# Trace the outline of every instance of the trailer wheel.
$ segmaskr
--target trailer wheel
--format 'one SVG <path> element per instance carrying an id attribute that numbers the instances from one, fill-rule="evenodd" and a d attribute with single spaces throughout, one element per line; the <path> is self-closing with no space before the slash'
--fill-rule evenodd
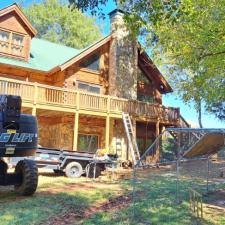
<path id="1" fill-rule="evenodd" d="M 26 196 L 29 196 L 34 194 L 37 188 L 38 182 L 38 170 L 35 162 L 31 160 L 22 160 L 18 162 L 15 168 L 15 172 L 17 175 L 22 177 L 22 180 L 20 184 L 19 185 L 15 185 L 15 190 L 18 194 Z"/>
<path id="2" fill-rule="evenodd" d="M 86 176 L 89 178 L 96 178 L 100 176 L 102 171 L 102 169 L 97 163 L 96 165 L 93 163 L 89 163 L 91 164 L 88 164 L 85 170 L 86 170 Z"/>
<path id="3" fill-rule="evenodd" d="M 67 177 L 72 178 L 78 178 L 82 175 L 83 171 L 83 169 L 80 163 L 76 162 L 71 162 L 68 164 L 67 165 L 65 169 L 65 173 Z"/>

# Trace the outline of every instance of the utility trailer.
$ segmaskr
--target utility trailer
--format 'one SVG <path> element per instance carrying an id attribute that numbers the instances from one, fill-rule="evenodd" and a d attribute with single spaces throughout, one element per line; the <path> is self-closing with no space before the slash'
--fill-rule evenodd
<path id="1" fill-rule="evenodd" d="M 58 174 L 65 172 L 65 175 L 70 178 L 77 178 L 84 174 L 91 178 L 96 178 L 101 175 L 101 172 L 105 170 L 107 166 L 111 166 L 116 163 L 116 158 L 112 156 L 102 157 L 97 157 L 94 153 L 90 153 L 65 150 L 56 149 L 39 147 L 36 152 L 35 156 L 29 157 L 29 158 L 34 160 L 39 168 L 48 169 L 53 171 Z M 16 163 L 15 161 L 11 161 L 11 165 L 15 165 Z"/>

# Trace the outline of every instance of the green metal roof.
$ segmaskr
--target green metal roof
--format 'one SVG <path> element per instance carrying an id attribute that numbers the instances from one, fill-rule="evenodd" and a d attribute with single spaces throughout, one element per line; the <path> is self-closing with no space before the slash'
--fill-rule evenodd
<path id="1" fill-rule="evenodd" d="M 32 39 L 30 55 L 32 55 L 31 56 L 28 63 L 23 61 L 5 57 L 0 56 L 0 63 L 31 69 L 43 71 L 48 71 L 56 67 L 57 66 L 62 64 L 84 51 L 84 49 L 79 50 L 62 45 L 53 43 L 48 41 L 36 38 Z"/>

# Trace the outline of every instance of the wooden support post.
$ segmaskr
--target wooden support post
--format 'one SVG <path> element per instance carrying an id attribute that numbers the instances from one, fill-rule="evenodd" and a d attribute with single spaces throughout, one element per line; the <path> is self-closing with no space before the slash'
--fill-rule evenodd
<path id="1" fill-rule="evenodd" d="M 108 96 L 107 101 L 107 109 L 106 124 L 105 139 L 105 148 L 108 149 L 110 144 L 109 142 L 110 142 L 110 119 L 109 112 L 110 114 L 110 96 Z"/>
<path id="2" fill-rule="evenodd" d="M 155 159 L 154 161 L 158 162 L 157 161 L 159 160 L 160 154 L 160 146 L 159 145 L 160 141 L 159 139 L 157 146 L 156 145 Z M 160 129 L 159 125 L 160 125 L 159 119 L 157 119 L 156 126 L 156 139 L 160 134 Z"/>
<path id="3" fill-rule="evenodd" d="M 110 139 L 109 141 L 110 135 L 110 117 L 108 114 L 106 117 L 106 125 L 105 140 L 105 148 L 109 149 L 107 148 L 109 148 L 109 143 Z"/>
<path id="4" fill-rule="evenodd" d="M 32 109 L 32 115 L 35 116 L 36 116 L 36 105 L 34 105 Z"/>
<path id="5" fill-rule="evenodd" d="M 36 82 L 35 81 L 34 88 L 34 99 L 32 111 L 32 115 L 35 116 L 36 116 L 36 108 L 38 93 L 38 87 Z"/>
<path id="6" fill-rule="evenodd" d="M 159 120 L 157 120 L 156 125 L 156 138 L 159 136 L 160 132 L 159 123 L 160 125 Z"/>
<path id="7" fill-rule="evenodd" d="M 80 100 L 80 93 L 81 92 L 77 91 L 76 100 L 76 110 L 74 118 L 74 128 L 73 143 L 73 150 L 76 151 L 77 151 L 78 138 L 79 122 L 79 116 Z"/>
<path id="8" fill-rule="evenodd" d="M 80 112 L 76 111 L 74 119 L 74 128 L 73 143 L 73 150 L 76 151 L 77 151 L 78 136 L 79 122 L 79 113 Z"/>

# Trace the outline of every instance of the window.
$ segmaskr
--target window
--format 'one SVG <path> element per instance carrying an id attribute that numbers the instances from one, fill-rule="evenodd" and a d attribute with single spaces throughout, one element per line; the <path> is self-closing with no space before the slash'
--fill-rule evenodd
<path id="1" fill-rule="evenodd" d="M 91 56 L 86 60 L 87 61 L 81 63 L 80 66 L 81 67 L 93 70 L 99 71 L 99 54 L 95 54 Z"/>
<path id="2" fill-rule="evenodd" d="M 78 89 L 89 92 L 93 93 L 100 94 L 101 89 L 100 88 L 99 86 L 95 85 L 88 84 L 86 83 L 78 82 Z"/>
<path id="3" fill-rule="evenodd" d="M 23 48 L 23 44 L 24 36 L 17 34 L 13 34 L 12 37 L 12 54 L 17 55 L 21 55 L 22 53 Z"/>
<path id="4" fill-rule="evenodd" d="M 0 51 L 3 52 L 7 52 L 5 53 L 9 52 L 10 40 L 10 32 L 8 32 L 0 30 Z"/>
<path id="5" fill-rule="evenodd" d="M 138 94 L 137 98 L 140 102 L 141 101 L 149 103 L 154 103 L 155 102 L 153 97 L 151 96 L 146 95 L 142 94 Z"/>
<path id="6" fill-rule="evenodd" d="M 148 79 L 150 78 L 147 78 L 145 74 L 139 69 L 138 70 L 138 74 L 137 72 L 138 77 L 138 81 L 141 82 L 143 82 L 145 84 L 151 84 L 152 82 L 152 81 Z"/>
<path id="7" fill-rule="evenodd" d="M 97 135 L 93 135 L 79 134 L 78 137 L 78 151 L 88 152 L 93 153 L 95 153 L 98 148 L 99 138 L 99 136 Z"/>
<path id="8" fill-rule="evenodd" d="M 13 55 L 19 56 L 23 56 L 24 42 L 24 36 L 16 33 L 2 30 L 0 30 L 0 52 L 1 52 Z"/>

